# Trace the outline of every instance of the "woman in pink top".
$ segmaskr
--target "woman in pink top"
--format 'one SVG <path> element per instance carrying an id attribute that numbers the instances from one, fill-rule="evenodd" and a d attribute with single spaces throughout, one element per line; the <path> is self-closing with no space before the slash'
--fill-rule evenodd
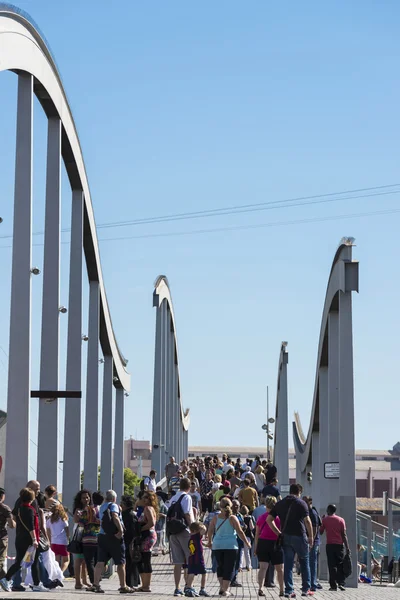
<path id="1" fill-rule="evenodd" d="M 258 581 L 259 587 L 258 596 L 265 596 L 263 586 L 269 562 L 275 567 L 277 575 L 280 591 L 279 596 L 284 597 L 283 584 L 283 553 L 282 548 L 275 548 L 277 536 L 268 525 L 267 518 L 270 510 L 272 510 L 276 503 L 276 498 L 269 495 L 266 499 L 267 512 L 261 515 L 258 519 L 256 525 L 256 531 L 254 547 L 254 554 L 258 557 L 259 563 Z M 277 527 L 280 528 L 280 522 Z M 277 516 L 276 520 L 280 519 Z"/>

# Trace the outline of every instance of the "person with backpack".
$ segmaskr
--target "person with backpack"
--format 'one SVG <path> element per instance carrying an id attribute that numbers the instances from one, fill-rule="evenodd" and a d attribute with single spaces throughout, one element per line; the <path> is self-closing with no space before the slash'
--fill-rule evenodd
<path id="1" fill-rule="evenodd" d="M 191 534 L 189 528 L 190 524 L 194 521 L 192 505 L 192 500 L 189 493 L 190 489 L 190 480 L 185 477 L 180 480 L 180 490 L 171 498 L 166 520 L 166 529 L 169 540 L 172 564 L 174 564 L 174 573 L 175 587 L 174 596 L 183 596 L 184 592 L 180 588 L 181 573 L 183 565 L 187 565 L 189 560 L 189 543 Z"/>
<path id="2" fill-rule="evenodd" d="M 119 593 L 133 593 L 134 590 L 126 585 L 125 554 L 125 545 L 123 537 L 124 532 L 121 512 L 119 507 L 116 502 L 117 496 L 116 491 L 110 490 L 106 492 L 104 503 L 100 506 L 99 515 L 101 525 L 98 537 L 98 550 L 97 561 L 94 574 L 94 584 L 90 591 L 97 593 L 104 593 L 100 585 L 100 582 L 105 565 L 112 558 L 117 568 L 120 586 Z"/>
<path id="3" fill-rule="evenodd" d="M 155 493 L 156 491 L 156 476 L 157 474 L 155 470 L 151 470 L 149 476 L 143 478 L 140 483 L 140 490 L 144 492 L 145 491 L 151 491 Z"/>

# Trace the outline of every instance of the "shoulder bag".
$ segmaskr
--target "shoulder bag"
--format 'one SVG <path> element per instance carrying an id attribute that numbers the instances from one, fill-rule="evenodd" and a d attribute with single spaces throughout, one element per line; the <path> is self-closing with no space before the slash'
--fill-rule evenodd
<path id="1" fill-rule="evenodd" d="M 82 538 L 83 534 L 83 529 L 80 527 L 76 527 L 71 540 L 67 547 L 68 552 L 72 554 L 82 554 L 83 550 Z"/>
<path id="2" fill-rule="evenodd" d="M 283 544 L 283 535 L 287 525 L 289 516 L 292 508 L 293 506 L 293 500 L 287 512 L 287 513 L 283 527 L 280 534 L 277 539 L 274 546 L 275 550 L 279 550 L 282 548 Z"/>

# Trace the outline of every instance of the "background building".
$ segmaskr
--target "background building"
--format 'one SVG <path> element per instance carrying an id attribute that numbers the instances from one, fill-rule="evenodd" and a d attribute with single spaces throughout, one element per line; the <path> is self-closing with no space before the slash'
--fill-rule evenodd
<path id="1" fill-rule="evenodd" d="M 382 499 L 383 492 L 387 492 L 389 497 L 394 498 L 400 497 L 400 443 L 397 443 L 391 451 L 381 450 L 356 450 L 356 490 L 357 498 Z M 229 451 L 231 459 L 253 457 L 257 455 L 262 459 L 267 459 L 267 447 L 232 447 Z M 189 457 L 216 455 L 220 456 L 229 450 L 224 447 L 212 446 L 208 447 L 193 446 L 189 448 Z M 296 461 L 294 449 L 289 449 L 289 468 L 290 484 L 296 481 Z"/>
<path id="2" fill-rule="evenodd" d="M 124 468 L 129 468 L 140 477 L 144 475 L 148 475 L 151 469 L 151 443 L 147 440 L 136 440 L 131 437 L 130 439 L 124 441 Z"/>

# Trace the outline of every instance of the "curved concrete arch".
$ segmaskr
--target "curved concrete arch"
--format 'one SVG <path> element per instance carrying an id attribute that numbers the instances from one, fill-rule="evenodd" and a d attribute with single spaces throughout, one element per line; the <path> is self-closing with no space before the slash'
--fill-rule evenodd
<path id="1" fill-rule="evenodd" d="M 111 487 L 113 455 L 114 489 L 122 493 L 123 479 L 124 393 L 130 390 L 130 376 L 126 368 L 127 362 L 118 346 L 113 327 L 103 279 L 94 213 L 81 145 L 66 93 L 52 53 L 38 27 L 28 15 L 16 7 L 0 2 L 0 71 L 13 71 L 18 79 L 11 297 L 7 413 L 8 411 L 5 476 L 7 488 L 11 496 L 15 496 L 28 479 L 30 429 L 29 402 L 30 396 L 39 397 L 39 416 L 37 478 L 57 484 L 59 471 L 58 450 L 58 398 L 65 397 L 63 497 L 67 505 L 71 505 L 73 491 L 81 486 L 82 341 L 87 342 L 86 411 L 90 418 L 85 420 L 84 451 L 84 485 L 90 489 L 96 489 L 98 484 L 99 447 L 98 428 L 100 419 L 99 396 L 99 362 L 103 363 L 103 388 L 101 450 L 101 478 L 105 488 Z M 47 117 L 47 147 L 41 338 L 39 391 L 31 391 L 31 296 L 33 140 L 33 98 L 35 94 Z M 63 160 L 70 183 L 72 205 L 68 315 L 66 386 L 64 391 L 59 389 L 60 244 L 61 194 L 61 160 Z M 85 255 L 89 284 L 89 314 L 88 335 L 82 336 L 82 249 Z M 115 420 L 114 449 L 112 453 L 113 385 L 115 390 Z M 99 361 L 99 341 L 105 358 Z"/>
<path id="2" fill-rule="evenodd" d="M 181 386 L 180 381 L 176 324 L 171 294 L 168 280 L 166 276 L 160 275 L 155 282 L 153 296 L 153 307 L 157 308 L 156 317 L 153 413 L 152 442 L 152 467 L 161 475 L 169 456 L 173 456 L 179 461 L 188 457 L 188 431 L 190 423 L 190 417 L 189 410 L 183 408 L 181 397 Z"/>
<path id="3" fill-rule="evenodd" d="M 274 463 L 277 468 L 280 488 L 283 496 L 289 484 L 289 464 L 288 441 L 288 431 L 289 427 L 288 416 L 288 398 L 287 375 L 288 356 L 287 347 L 287 342 L 282 342 L 280 350 L 278 368 L 276 406 L 275 419 L 274 452 Z M 281 485 L 287 486 L 282 490 Z"/>
<path id="4" fill-rule="evenodd" d="M 130 376 L 126 369 L 127 362 L 119 349 L 113 328 L 103 279 L 93 207 L 80 143 L 75 124 L 63 85 L 53 57 L 41 34 L 27 15 L 22 15 L 14 7 L 0 4 L 0 71 L 9 70 L 18 73 L 22 72 L 31 74 L 34 79 L 33 86 L 34 92 L 48 117 L 59 116 L 62 126 L 62 137 L 61 144 L 62 154 L 72 189 L 83 191 L 84 203 L 84 238 L 83 243 L 89 280 L 99 282 L 100 308 L 100 341 L 104 355 L 112 355 L 114 367 L 114 386 L 130 391 Z"/>
<path id="5" fill-rule="evenodd" d="M 178 395 L 180 407 L 182 423 L 185 430 L 189 430 L 190 420 L 189 409 L 184 410 L 181 400 L 178 351 L 178 345 L 176 329 L 176 324 L 172 300 L 169 284 L 167 277 L 163 275 L 160 275 L 155 282 L 154 286 L 153 301 L 153 306 L 159 308 L 164 300 L 166 301 L 170 312 L 172 324 L 172 329 L 174 336 L 175 362 L 178 375 Z"/>
<path id="6" fill-rule="evenodd" d="M 311 458 L 312 444 L 312 432 L 318 430 L 319 420 L 317 413 L 319 394 L 319 374 L 320 368 L 328 365 L 328 335 L 329 315 L 333 312 L 339 312 L 339 293 L 349 293 L 353 291 L 358 291 L 358 261 L 352 261 L 352 245 L 345 243 L 341 243 L 336 252 L 330 272 L 322 316 L 317 358 L 317 365 L 312 408 L 309 428 L 307 436 L 304 435 L 299 414 L 297 412 L 293 424 L 293 432 L 296 455 L 296 463 L 299 463 L 299 470 L 304 471 Z"/>
<path id="7" fill-rule="evenodd" d="M 359 290 L 359 273 L 358 262 L 352 259 L 353 238 L 343 238 L 335 254 L 330 272 L 322 315 L 318 349 L 314 391 L 310 422 L 307 434 L 304 434 L 299 414 L 295 414 L 293 425 L 293 435 L 296 458 L 296 479 L 303 487 L 304 494 L 311 495 L 315 506 L 323 515 L 328 504 L 333 503 L 337 505 L 338 514 L 346 520 L 349 543 L 352 554 L 356 556 L 356 503 L 353 359 L 352 308 L 352 292 Z M 325 552 L 321 552 L 321 561 L 320 570 L 323 577 L 327 569 Z M 355 572 L 346 582 L 349 587 L 357 587 L 357 573 Z"/>

